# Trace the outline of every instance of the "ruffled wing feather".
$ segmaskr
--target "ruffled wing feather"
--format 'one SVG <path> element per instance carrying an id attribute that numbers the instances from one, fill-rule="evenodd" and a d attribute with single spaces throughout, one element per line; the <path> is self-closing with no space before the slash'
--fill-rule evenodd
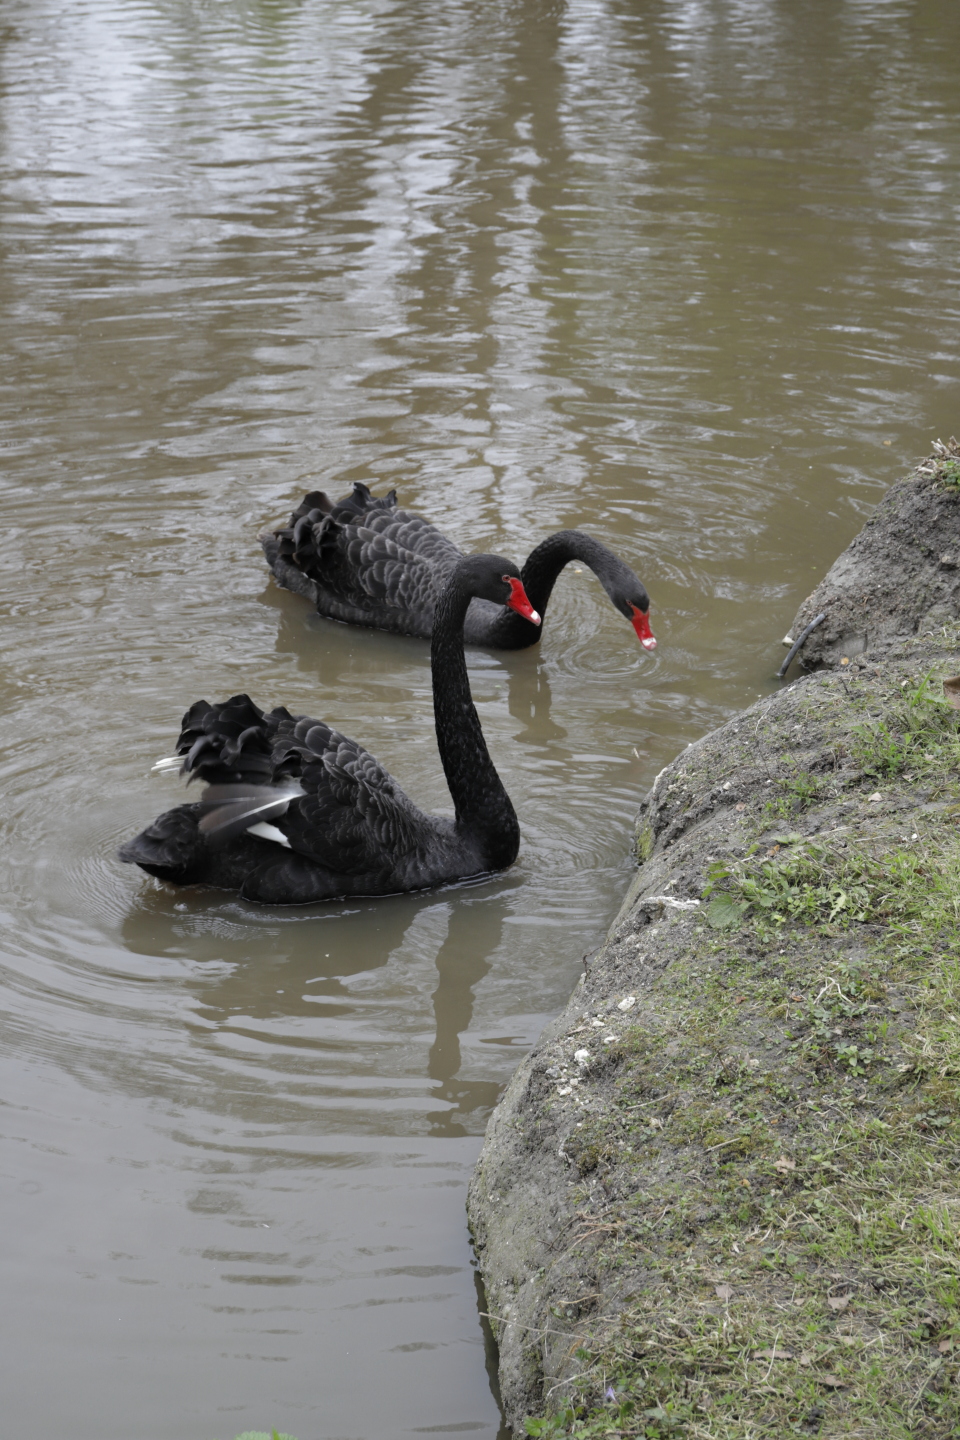
<path id="1" fill-rule="evenodd" d="M 231 839 L 265 819 L 282 831 L 293 850 L 335 874 L 368 876 L 385 880 L 392 874 L 414 875 L 443 824 L 416 808 L 380 763 L 366 749 L 323 722 L 294 716 L 281 707 L 266 714 L 243 693 L 217 705 L 198 700 L 185 715 L 177 750 L 183 758 L 182 772 L 207 782 L 199 801 L 205 813 L 199 827 L 212 838 Z"/>
<path id="2" fill-rule="evenodd" d="M 321 614 L 429 636 L 434 607 L 447 578 L 463 553 L 428 521 L 397 508 L 395 492 L 376 498 L 359 482 L 350 496 L 333 503 L 320 491 L 307 495 L 285 528 L 261 538 L 274 575 L 290 588 L 302 589 L 297 577 L 312 588 L 312 596 Z"/>

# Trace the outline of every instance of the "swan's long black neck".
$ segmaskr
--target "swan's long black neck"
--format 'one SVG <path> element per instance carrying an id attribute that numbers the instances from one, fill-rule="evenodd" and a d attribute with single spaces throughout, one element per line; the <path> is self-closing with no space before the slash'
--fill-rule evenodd
<path id="1" fill-rule="evenodd" d="M 521 571 L 524 588 L 533 607 L 544 617 L 553 588 L 563 568 L 572 560 L 578 560 L 593 570 L 607 589 L 622 563 L 603 543 L 578 530 L 558 531 L 540 543 L 530 554 Z M 542 629 L 513 611 L 505 610 L 492 625 L 497 644 L 507 648 L 526 647 L 539 641 Z"/>
<path id="2" fill-rule="evenodd" d="M 489 755 L 470 691 L 463 642 L 463 626 L 471 596 L 455 574 L 436 603 L 432 636 L 431 659 L 436 733 L 441 760 L 455 808 L 457 826 L 463 835 L 481 848 L 484 868 L 497 869 L 511 865 L 519 850 L 519 827 L 515 811 Z"/>

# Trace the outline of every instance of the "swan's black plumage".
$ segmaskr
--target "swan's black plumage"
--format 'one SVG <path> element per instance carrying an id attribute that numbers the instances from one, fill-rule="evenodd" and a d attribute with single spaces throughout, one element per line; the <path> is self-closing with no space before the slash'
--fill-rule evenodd
<path id="1" fill-rule="evenodd" d="M 175 884 L 203 883 L 239 891 L 244 898 L 264 903 L 290 904 L 414 890 L 507 868 L 519 852 L 519 829 L 515 812 L 490 758 L 470 693 L 463 646 L 463 623 L 471 599 L 480 595 L 496 605 L 513 604 L 532 614 L 514 565 L 500 556 L 461 558 L 438 597 L 431 650 L 437 740 L 455 811 L 455 819 L 427 815 L 414 805 L 370 752 L 321 721 L 294 715 L 281 707 L 265 713 L 244 694 L 216 706 L 199 700 L 186 712 L 177 746 L 181 772 L 208 783 L 200 801 L 168 811 L 119 851 L 120 858 Z"/>
<path id="2" fill-rule="evenodd" d="M 357 483 L 351 495 L 333 503 L 323 492 L 310 492 L 292 515 L 286 527 L 260 535 L 267 561 L 278 583 L 308 598 L 321 614 L 345 622 L 424 638 L 430 636 L 437 601 L 446 581 L 463 555 L 459 549 L 427 520 L 398 508 L 395 490 L 376 498 L 363 483 Z M 649 600 L 646 590 L 632 570 L 601 542 L 579 530 L 563 530 L 549 537 L 532 551 L 520 574 L 531 604 L 543 617 L 557 577 L 566 564 L 577 559 L 594 571 L 616 608 L 630 620 L 646 649 L 656 648 L 648 620 Z M 539 641 L 541 629 L 518 614 L 475 597 L 469 608 L 464 630 L 466 643 L 506 649 L 525 648 Z"/>

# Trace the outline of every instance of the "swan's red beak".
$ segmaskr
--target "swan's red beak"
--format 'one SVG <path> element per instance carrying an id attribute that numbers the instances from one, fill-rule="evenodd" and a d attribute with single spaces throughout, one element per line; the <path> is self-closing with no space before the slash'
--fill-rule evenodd
<path id="1" fill-rule="evenodd" d="M 638 606 L 631 606 L 633 613 L 632 624 L 643 647 L 647 650 L 653 650 L 657 648 L 657 641 L 652 632 L 650 625 L 648 612 L 641 611 Z"/>
<path id="2" fill-rule="evenodd" d="M 503 576 L 504 581 L 510 586 L 511 594 L 506 603 L 508 607 L 514 610 L 526 619 L 537 625 L 541 625 L 541 617 L 533 608 L 527 596 L 521 581 L 515 577 Z"/>

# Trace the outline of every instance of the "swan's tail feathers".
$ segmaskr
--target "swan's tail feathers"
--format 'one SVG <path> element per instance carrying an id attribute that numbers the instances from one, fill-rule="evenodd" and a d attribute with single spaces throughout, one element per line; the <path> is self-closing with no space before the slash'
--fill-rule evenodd
<path id="1" fill-rule="evenodd" d="M 284 844 L 288 843 L 280 831 L 264 823 L 280 817 L 287 809 L 293 800 L 304 793 L 298 783 L 281 786 L 264 786 L 242 783 L 209 785 L 203 792 L 200 803 L 205 812 L 199 822 L 199 830 L 208 839 L 221 843 L 247 831 Z M 264 835 L 261 825 L 275 833 Z"/>
<path id="2" fill-rule="evenodd" d="M 371 517 L 388 513 L 397 507 L 396 492 L 392 490 L 382 497 L 374 496 L 363 482 L 356 482 L 352 493 L 332 502 L 324 492 L 310 492 L 291 515 L 285 527 L 261 535 L 260 540 L 269 565 L 279 583 L 311 598 L 307 586 L 317 585 L 339 594 L 344 586 L 341 551 L 344 541 L 344 528 L 370 522 Z"/>
<path id="3" fill-rule="evenodd" d="M 325 492 L 315 491 L 306 494 L 300 504 L 291 514 L 286 526 L 276 533 L 281 534 L 286 530 L 291 530 L 304 518 L 311 514 L 316 520 L 333 513 L 334 505 Z"/>
<path id="4" fill-rule="evenodd" d="M 323 579 L 326 571 L 335 564 L 340 526 L 333 514 L 326 496 L 313 494 L 306 497 L 302 505 L 291 516 L 288 525 L 271 536 L 261 537 L 267 559 L 276 576 L 289 588 L 297 588 L 290 585 L 287 575 L 290 567 L 312 580 Z M 310 501 L 322 499 L 325 505 L 311 505 Z"/>
<path id="5" fill-rule="evenodd" d="M 315 491 L 308 493 L 300 504 L 290 515 L 286 525 L 263 532 L 259 537 L 269 566 L 276 574 L 279 561 L 281 582 L 285 562 L 297 565 L 301 563 L 300 551 L 309 548 L 313 530 L 322 527 L 324 521 L 331 517 L 335 507 L 324 492 Z"/>
<path id="6" fill-rule="evenodd" d="M 258 538 L 270 569 L 274 570 L 279 554 L 279 542 L 278 533 L 271 530 L 267 530 L 261 533 Z"/>
<path id="7" fill-rule="evenodd" d="M 181 771 L 184 764 L 184 756 L 180 755 L 176 755 L 162 758 L 153 764 L 151 768 L 151 773 L 167 773 L 175 771 Z"/>
<path id="8" fill-rule="evenodd" d="M 203 848 L 203 842 L 198 833 L 196 806 L 182 806 L 161 815 L 147 828 L 120 848 L 117 855 L 122 862 L 136 864 L 148 872 L 162 879 L 185 882 L 190 878 Z"/>

